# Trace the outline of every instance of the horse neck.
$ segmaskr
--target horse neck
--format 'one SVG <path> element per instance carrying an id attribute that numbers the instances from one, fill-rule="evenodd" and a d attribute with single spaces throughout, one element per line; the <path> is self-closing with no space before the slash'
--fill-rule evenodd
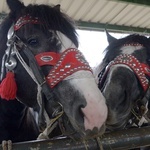
<path id="1" fill-rule="evenodd" d="M 56 32 L 59 40 L 60 40 L 61 44 L 61 48 L 60 52 L 62 52 L 66 50 L 66 49 L 73 48 L 77 48 L 73 42 L 66 36 L 62 33 L 58 31 Z"/>

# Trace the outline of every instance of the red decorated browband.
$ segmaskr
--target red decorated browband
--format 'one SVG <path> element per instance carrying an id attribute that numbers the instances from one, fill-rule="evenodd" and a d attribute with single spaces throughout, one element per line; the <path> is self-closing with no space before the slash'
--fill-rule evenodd
<path id="1" fill-rule="evenodd" d="M 17 31 L 18 30 L 24 25 L 28 23 L 37 24 L 41 24 L 41 23 L 38 19 L 38 17 L 33 17 L 28 14 L 27 15 L 20 17 L 17 21 L 14 26 L 14 30 Z"/>
<path id="2" fill-rule="evenodd" d="M 80 70 L 87 70 L 92 72 L 92 70 L 82 54 L 79 50 L 72 48 L 66 50 L 62 53 L 47 52 L 41 53 L 35 56 L 37 63 L 38 61 L 39 66 L 48 65 L 52 65 L 53 67 L 50 71 L 47 77 L 46 76 L 47 81 L 52 89 L 55 85 L 56 85 L 61 81 L 70 75 Z"/>

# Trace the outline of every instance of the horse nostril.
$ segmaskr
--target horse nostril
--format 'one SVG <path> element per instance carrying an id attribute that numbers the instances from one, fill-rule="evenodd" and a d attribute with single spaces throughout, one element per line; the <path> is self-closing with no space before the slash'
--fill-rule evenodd
<path id="1" fill-rule="evenodd" d="M 79 125 L 84 126 L 84 113 L 82 111 L 83 106 L 79 106 L 74 110 L 73 110 L 75 114 L 73 115 L 75 115 L 75 119 L 78 121 Z"/>
<path id="2" fill-rule="evenodd" d="M 83 115 L 82 108 L 84 107 L 80 107 L 79 110 L 79 116 L 80 114 L 81 118 L 84 118 L 84 113 Z"/>

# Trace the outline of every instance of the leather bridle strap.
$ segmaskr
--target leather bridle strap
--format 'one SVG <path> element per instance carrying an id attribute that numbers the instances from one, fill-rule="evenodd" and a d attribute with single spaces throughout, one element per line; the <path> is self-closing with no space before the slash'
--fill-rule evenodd
<path id="1" fill-rule="evenodd" d="M 42 66 L 40 67 L 47 65 L 53 66 L 53 67 L 49 72 L 46 78 L 46 80 L 50 87 L 53 88 L 60 82 L 64 80 L 67 80 L 69 76 L 70 76 L 74 73 L 78 71 L 82 70 L 86 71 L 87 70 L 91 72 L 92 74 L 92 70 L 89 65 L 80 51 L 74 48 L 68 48 L 61 53 L 49 52 L 43 52 L 36 55 L 35 58 L 39 66 Z"/>
<path id="2" fill-rule="evenodd" d="M 50 102 L 51 106 L 53 112 L 60 112 L 58 111 L 62 110 L 62 105 L 61 105 L 55 101 L 54 100 L 54 96 L 52 90 L 47 83 L 45 79 L 44 75 L 41 70 L 36 61 L 34 56 L 32 52 L 26 48 L 25 47 L 24 53 L 27 57 L 29 60 L 30 68 L 32 69 L 33 73 L 39 84 L 42 88 L 42 92 L 43 92 L 47 100 Z"/>

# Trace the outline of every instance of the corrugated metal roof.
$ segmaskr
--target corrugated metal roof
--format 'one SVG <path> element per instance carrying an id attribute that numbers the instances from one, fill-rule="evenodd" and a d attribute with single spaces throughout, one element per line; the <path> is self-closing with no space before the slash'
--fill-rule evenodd
<path id="1" fill-rule="evenodd" d="M 76 21 L 77 21 L 80 28 L 84 28 L 91 29 L 101 30 L 104 28 L 108 28 L 112 30 L 123 30 L 139 32 L 145 32 L 150 33 L 150 7 L 147 5 L 141 5 L 133 3 L 124 2 L 112 0 L 22 0 L 26 6 L 27 5 L 31 3 L 34 4 L 40 4 L 55 5 L 60 4 L 61 6 L 62 11 L 69 15 L 72 18 Z M 8 13 L 8 9 L 6 5 L 6 0 L 0 0 L 0 13 Z"/>

